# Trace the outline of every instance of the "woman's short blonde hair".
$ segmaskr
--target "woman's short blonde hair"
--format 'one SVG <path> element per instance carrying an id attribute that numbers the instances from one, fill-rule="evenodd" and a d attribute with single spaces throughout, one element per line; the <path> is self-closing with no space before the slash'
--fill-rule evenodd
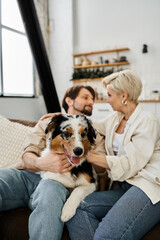
<path id="1" fill-rule="evenodd" d="M 103 87 L 106 88 L 110 83 L 111 88 L 118 94 L 119 94 L 123 92 L 127 92 L 128 93 L 128 97 L 127 99 L 131 101 L 135 101 L 136 102 L 141 93 L 142 89 L 142 84 L 140 78 L 134 74 L 131 70 L 124 70 L 112 74 L 106 77 L 102 80 Z"/>

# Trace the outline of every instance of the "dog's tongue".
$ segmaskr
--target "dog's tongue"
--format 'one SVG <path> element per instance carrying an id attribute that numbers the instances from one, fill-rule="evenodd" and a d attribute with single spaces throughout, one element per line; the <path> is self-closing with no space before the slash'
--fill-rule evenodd
<path id="1" fill-rule="evenodd" d="M 71 156 L 71 161 L 76 165 L 80 163 L 80 157 L 77 157 Z"/>
<path id="2" fill-rule="evenodd" d="M 75 164 L 73 165 L 78 165 L 80 162 L 80 157 L 72 156 L 69 154 L 65 148 L 64 146 L 64 150 L 66 154 L 67 155 L 69 160 L 71 161 L 69 162 Z"/>

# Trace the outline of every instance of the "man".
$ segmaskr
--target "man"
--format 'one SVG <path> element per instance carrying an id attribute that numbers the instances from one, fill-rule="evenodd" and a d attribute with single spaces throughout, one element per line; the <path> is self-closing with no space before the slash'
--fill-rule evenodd
<path id="1" fill-rule="evenodd" d="M 28 206 L 32 211 L 29 220 L 29 234 L 31 240 L 60 240 L 63 229 L 63 224 L 60 218 L 61 214 L 61 210 L 69 193 L 65 187 L 59 183 L 55 181 L 47 179 L 42 179 L 38 173 L 40 171 L 50 171 L 56 173 L 62 173 L 70 171 L 72 167 L 64 153 L 53 152 L 43 157 L 40 156 L 41 151 L 45 148 L 46 141 L 45 128 L 50 119 L 44 119 L 43 121 L 39 121 L 35 127 L 32 134 L 29 135 L 27 140 L 25 150 L 22 159 L 22 170 L 14 169 L 0 169 L 0 211 L 4 211 L 10 209 Z M 89 116 L 93 113 L 92 112 L 95 96 L 94 90 L 88 86 L 76 86 L 69 89 L 66 93 L 63 100 L 62 105 L 67 113 L 72 114 L 85 114 Z"/>
<path id="2" fill-rule="evenodd" d="M 92 87 L 88 86 L 78 85 L 68 89 L 65 94 L 62 101 L 62 106 L 66 113 L 71 114 L 79 114 L 79 115 L 83 114 L 89 116 L 93 115 L 92 114 L 93 106 L 95 98 L 95 93 Z M 46 114 L 39 120 L 43 120 L 46 118 L 55 116 L 54 115 L 54 113 L 48 113 L 50 114 Z"/>
<path id="3" fill-rule="evenodd" d="M 62 102 L 62 106 L 64 109 L 68 114 L 84 114 L 88 116 L 91 116 L 92 114 L 93 106 L 95 98 L 95 93 L 93 89 L 89 86 L 76 86 L 67 90 L 65 94 Z"/>

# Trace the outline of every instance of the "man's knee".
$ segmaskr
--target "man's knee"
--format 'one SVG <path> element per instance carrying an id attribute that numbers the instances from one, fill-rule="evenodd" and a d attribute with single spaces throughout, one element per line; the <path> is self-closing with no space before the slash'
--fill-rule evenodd
<path id="1" fill-rule="evenodd" d="M 19 170 L 15 169 L 7 168 L 1 168 L 0 171 L 0 179 L 3 178 L 7 178 L 8 176 L 12 177 L 12 176 L 16 175 Z"/>
<path id="2" fill-rule="evenodd" d="M 0 169 L 0 187 L 2 192 L 4 188 L 4 191 L 6 191 L 8 187 L 9 187 L 13 186 L 13 182 L 15 182 L 14 179 L 18 178 L 19 173 L 17 172 L 20 170 L 15 169 L 3 168 L 5 169 Z"/>
<path id="3" fill-rule="evenodd" d="M 42 179 L 34 192 L 31 197 L 32 205 L 33 206 L 34 204 L 34 206 L 38 204 L 43 205 L 43 208 L 46 204 L 49 208 L 50 204 L 51 206 L 56 205 L 63 205 L 67 198 L 69 193 L 67 189 L 61 184 L 58 182 L 52 180 L 46 179 Z"/>
<path id="4" fill-rule="evenodd" d="M 43 193 L 47 193 L 45 194 L 51 195 L 55 193 L 59 194 L 63 194 L 68 195 L 68 190 L 60 183 L 56 181 L 48 179 L 42 179 L 39 183 L 38 187 L 36 187 L 40 189 L 39 190 Z"/>

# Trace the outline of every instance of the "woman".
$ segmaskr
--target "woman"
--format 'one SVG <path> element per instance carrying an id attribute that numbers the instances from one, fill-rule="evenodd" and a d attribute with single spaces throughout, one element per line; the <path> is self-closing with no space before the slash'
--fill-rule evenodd
<path id="1" fill-rule="evenodd" d="M 72 240 L 105 240 L 113 239 L 120 240 L 136 240 L 140 239 L 154 226 L 160 221 L 160 125 L 155 116 L 151 113 L 144 111 L 137 101 L 141 93 L 142 87 L 140 79 L 133 73 L 129 70 L 125 70 L 120 72 L 114 73 L 103 79 L 103 86 L 106 88 L 108 97 L 107 101 L 112 107 L 115 112 L 105 119 L 96 124 L 97 131 L 105 136 L 105 145 L 107 156 L 98 155 L 94 152 L 91 152 L 88 157 L 88 161 L 101 167 L 105 168 L 111 180 L 118 182 L 118 187 L 109 191 L 97 192 L 89 195 L 81 204 L 77 210 L 76 214 L 67 224 L 70 236 Z"/>

